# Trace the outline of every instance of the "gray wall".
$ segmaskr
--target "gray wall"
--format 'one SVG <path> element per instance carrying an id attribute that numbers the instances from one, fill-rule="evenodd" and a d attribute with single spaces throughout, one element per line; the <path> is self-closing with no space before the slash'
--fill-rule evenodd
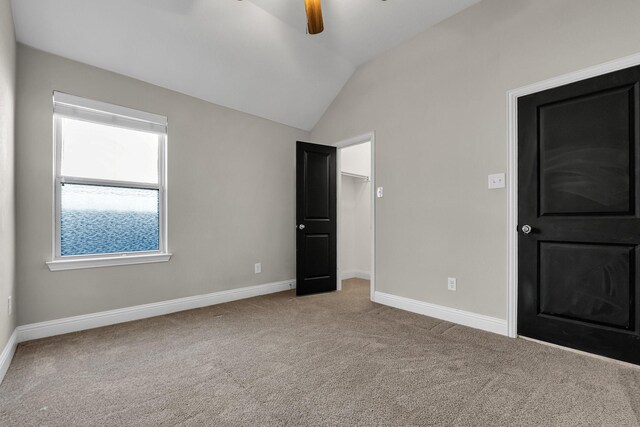
<path id="1" fill-rule="evenodd" d="M 306 132 L 215 105 L 126 77 L 19 45 L 18 50 L 16 179 L 17 183 L 17 248 L 18 324 L 25 324 L 265 283 L 292 279 L 295 275 L 295 140 L 309 138 Z M 168 155 L 169 249 L 174 255 L 169 263 L 112 267 L 50 273 L 44 262 L 52 258 L 52 94 L 54 90 L 164 115 L 169 119 Z M 262 274 L 254 275 L 255 262 L 262 262 Z"/>
<path id="2" fill-rule="evenodd" d="M 15 89 L 16 47 L 10 0 L 0 0 L 0 352 L 4 348 L 15 327 L 15 272 L 14 243 L 15 239 L 14 167 L 14 123 Z M 13 296 L 14 302 L 14 312 L 9 316 L 7 300 L 9 296 Z"/>
<path id="3" fill-rule="evenodd" d="M 487 191 L 487 174 L 507 170 L 507 115 L 506 94 L 509 90 L 640 51 L 640 2 L 632 0 L 485 0 L 359 68 L 312 132 L 312 140 L 328 144 L 376 130 L 376 184 L 385 187 L 384 199 L 377 199 L 377 253 L 376 268 L 377 290 L 401 296 L 506 319 L 507 269 L 507 193 L 503 190 Z M 458 277 L 458 292 L 446 291 L 447 276 Z"/>

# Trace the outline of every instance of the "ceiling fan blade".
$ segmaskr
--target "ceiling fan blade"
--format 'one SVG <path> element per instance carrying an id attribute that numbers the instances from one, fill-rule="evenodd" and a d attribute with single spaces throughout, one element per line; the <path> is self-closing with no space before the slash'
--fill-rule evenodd
<path id="1" fill-rule="evenodd" d="M 324 30 L 321 4 L 321 0 L 305 0 L 305 8 L 308 21 L 308 30 L 309 34 L 316 34 L 320 33 Z"/>

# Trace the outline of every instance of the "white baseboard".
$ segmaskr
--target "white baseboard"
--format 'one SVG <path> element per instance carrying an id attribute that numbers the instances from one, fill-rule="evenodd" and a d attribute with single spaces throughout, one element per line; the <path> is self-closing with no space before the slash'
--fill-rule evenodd
<path id="1" fill-rule="evenodd" d="M 374 302 L 407 311 L 443 320 L 470 327 L 502 335 L 508 335 L 507 324 L 506 320 L 491 317 L 474 313 L 442 306 L 402 297 L 375 291 L 374 298 Z"/>
<path id="2" fill-rule="evenodd" d="M 1 383 L 10 365 L 16 349 L 18 343 L 17 338 L 18 333 L 16 328 L 13 332 L 0 355 L 0 383 Z"/>
<path id="3" fill-rule="evenodd" d="M 361 270 L 348 270 L 350 271 L 345 271 L 341 272 L 341 280 L 345 280 L 353 278 L 357 278 L 366 280 L 370 280 L 370 272 Z"/>
<path id="4" fill-rule="evenodd" d="M 20 326 L 16 328 L 18 343 L 22 342 L 100 327 L 158 316 L 203 307 L 264 295 L 284 291 L 295 288 L 295 279 L 286 281 L 277 282 L 235 289 L 148 304 L 71 317 Z"/>

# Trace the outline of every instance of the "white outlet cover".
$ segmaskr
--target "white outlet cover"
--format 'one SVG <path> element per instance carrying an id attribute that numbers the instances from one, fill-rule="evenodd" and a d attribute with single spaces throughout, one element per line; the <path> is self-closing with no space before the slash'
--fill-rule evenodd
<path id="1" fill-rule="evenodd" d="M 494 189 L 505 188 L 505 173 L 499 173 L 495 174 L 492 174 L 488 176 L 488 188 L 490 189 Z"/>
<path id="2" fill-rule="evenodd" d="M 457 289 L 457 279 L 455 278 L 449 277 L 447 280 L 447 282 L 448 290 L 452 291 L 456 291 Z"/>
<path id="3" fill-rule="evenodd" d="M 378 198 L 382 198 L 384 193 L 383 187 L 378 187 L 376 193 Z"/>
<path id="4" fill-rule="evenodd" d="M 256 263 L 254 267 L 255 274 L 257 274 L 261 273 L 261 263 Z"/>

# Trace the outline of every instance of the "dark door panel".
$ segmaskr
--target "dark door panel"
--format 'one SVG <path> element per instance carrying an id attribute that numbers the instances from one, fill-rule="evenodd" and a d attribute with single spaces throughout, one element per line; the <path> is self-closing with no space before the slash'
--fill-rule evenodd
<path id="1" fill-rule="evenodd" d="M 634 67 L 520 98 L 518 103 L 519 199 L 519 227 L 529 226 L 531 231 L 519 235 L 518 334 L 635 363 L 640 363 L 640 334 L 638 261 L 640 238 L 640 224 L 638 188 L 640 119 L 639 112 L 640 67 Z"/>
<path id="2" fill-rule="evenodd" d="M 337 218 L 336 205 L 337 200 L 336 179 L 336 148 L 322 145 L 298 142 L 297 147 L 297 271 L 297 295 L 303 295 L 336 290 L 337 259 L 336 232 L 336 222 Z"/>
<path id="3" fill-rule="evenodd" d="M 627 330 L 633 327 L 631 322 L 634 305 L 631 297 L 634 280 L 633 275 L 635 268 L 635 246 L 629 245 L 592 244 L 563 242 L 546 242 L 542 241 L 538 243 L 539 262 L 539 312 L 548 316 L 578 320 L 588 323 L 606 325 Z"/>
<path id="4" fill-rule="evenodd" d="M 540 173 L 540 215 L 633 215 L 634 209 L 633 162 L 628 161 L 634 149 L 632 118 L 636 85 L 634 84 L 554 102 L 537 106 L 538 118 Z"/>

